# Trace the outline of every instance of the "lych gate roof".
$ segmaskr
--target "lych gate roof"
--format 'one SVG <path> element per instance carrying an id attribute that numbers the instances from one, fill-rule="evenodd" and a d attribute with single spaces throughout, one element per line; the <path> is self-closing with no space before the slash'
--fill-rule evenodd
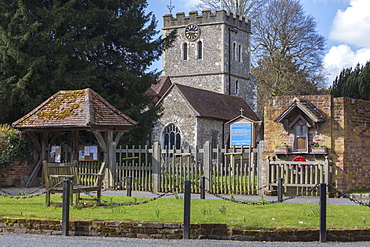
<path id="1" fill-rule="evenodd" d="M 197 114 L 198 117 L 205 117 L 219 119 L 228 121 L 234 118 L 240 114 L 240 109 L 243 109 L 243 115 L 251 120 L 255 121 L 259 121 L 260 119 L 256 114 L 250 107 L 245 100 L 239 97 L 222 94 L 206 90 L 191 87 L 178 84 L 174 84 L 180 91 L 180 92 L 188 102 L 193 109 Z"/>
<path id="2" fill-rule="evenodd" d="M 73 90 L 59 91 L 41 104 L 29 113 L 12 124 L 13 127 L 19 129 L 45 129 L 50 128 L 54 129 L 59 128 L 76 128 L 80 129 L 97 128 L 106 128 L 111 127 L 117 129 L 128 129 L 137 125 L 137 122 L 128 117 L 114 107 L 98 94 L 91 89 L 87 88 L 82 90 Z"/>

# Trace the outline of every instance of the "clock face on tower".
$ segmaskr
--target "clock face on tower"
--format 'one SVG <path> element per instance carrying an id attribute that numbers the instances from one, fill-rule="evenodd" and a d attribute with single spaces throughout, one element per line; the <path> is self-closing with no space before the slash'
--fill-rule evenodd
<path id="1" fill-rule="evenodd" d="M 186 38 L 192 41 L 196 40 L 198 37 L 199 39 L 200 31 L 199 27 L 195 24 L 189 24 L 185 29 L 185 34 Z"/>

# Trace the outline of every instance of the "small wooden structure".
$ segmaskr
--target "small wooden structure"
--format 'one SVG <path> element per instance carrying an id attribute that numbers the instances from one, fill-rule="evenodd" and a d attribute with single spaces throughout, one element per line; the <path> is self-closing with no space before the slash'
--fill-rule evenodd
<path id="1" fill-rule="evenodd" d="M 46 199 L 46 205 L 49 206 L 56 203 L 51 202 L 51 194 L 57 193 L 62 194 L 63 192 L 63 185 L 62 181 L 66 179 L 73 181 L 71 192 L 71 198 L 75 193 L 75 203 L 77 206 L 80 200 L 90 200 L 97 201 L 97 204 L 99 204 L 101 196 L 102 184 L 102 178 L 103 174 L 84 174 L 78 173 L 77 165 L 76 161 L 72 163 L 47 163 L 45 160 L 43 163 L 43 173 L 45 181 Z M 80 194 L 85 192 L 95 192 L 97 193 L 96 197 L 90 197 L 82 198 Z M 81 175 L 85 178 L 88 177 L 89 179 L 94 181 L 92 186 L 86 185 L 88 184 L 83 182 L 87 180 L 81 180 Z M 71 205 L 73 204 L 73 198 L 70 199 Z M 97 200 L 94 199 L 97 198 Z"/>
<path id="2" fill-rule="evenodd" d="M 112 187 L 115 169 L 112 168 L 116 162 L 116 146 L 123 134 L 137 125 L 137 122 L 126 116 L 110 104 L 98 94 L 91 89 L 87 88 L 88 89 L 59 91 L 26 115 L 12 124 L 12 127 L 20 130 L 28 135 L 32 141 L 39 156 L 37 164 L 26 185 L 33 183 L 42 166 L 42 162 L 48 159 L 51 149 L 54 144 L 57 137 L 62 134 L 68 132 L 72 133 L 71 147 L 68 159 L 64 162 L 71 162 L 78 159 L 79 131 L 88 131 L 93 133 L 98 142 L 100 150 L 104 153 L 102 167 L 102 171 L 108 168 L 109 173 L 106 178 L 108 187 Z"/>

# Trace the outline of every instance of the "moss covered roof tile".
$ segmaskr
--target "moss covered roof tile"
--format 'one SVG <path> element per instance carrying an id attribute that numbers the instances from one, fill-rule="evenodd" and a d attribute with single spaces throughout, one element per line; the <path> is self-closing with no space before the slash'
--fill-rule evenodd
<path id="1" fill-rule="evenodd" d="M 103 127 L 126 128 L 135 126 L 138 123 L 125 115 L 110 104 L 98 94 L 89 88 L 85 89 L 79 90 L 63 90 L 56 93 L 29 113 L 12 124 L 14 128 L 22 129 L 27 128 L 67 128 L 69 127 L 82 128 Z"/>

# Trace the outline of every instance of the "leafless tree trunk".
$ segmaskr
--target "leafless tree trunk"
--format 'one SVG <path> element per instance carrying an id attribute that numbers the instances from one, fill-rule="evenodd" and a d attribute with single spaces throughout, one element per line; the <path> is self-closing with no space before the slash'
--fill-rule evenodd
<path id="1" fill-rule="evenodd" d="M 266 99 L 272 96 L 279 95 L 297 95 L 318 93 L 318 85 L 323 83 L 324 79 L 322 68 L 323 53 L 325 42 L 324 37 L 318 34 L 316 30 L 317 24 L 313 17 L 306 15 L 299 1 L 300 0 L 270 0 L 268 4 L 264 6 L 260 14 L 254 21 L 253 31 L 254 35 L 253 39 L 254 61 L 253 75 L 257 78 L 259 90 L 259 110 L 262 111 L 262 106 Z"/>

